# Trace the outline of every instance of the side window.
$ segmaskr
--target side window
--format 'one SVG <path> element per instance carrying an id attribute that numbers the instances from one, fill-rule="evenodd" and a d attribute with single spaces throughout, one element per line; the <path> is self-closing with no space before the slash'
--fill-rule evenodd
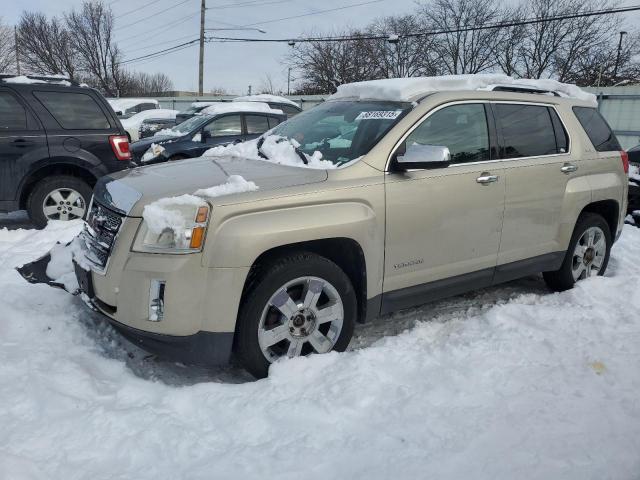
<path id="1" fill-rule="evenodd" d="M 503 158 L 515 158 L 546 155 L 558 153 L 554 128 L 548 108 L 544 106 L 519 104 L 495 104 L 499 123 L 503 132 L 504 147 Z"/>
<path id="2" fill-rule="evenodd" d="M 268 119 L 269 124 L 269 128 L 273 128 L 283 122 L 282 121 L 280 118 L 276 117 L 269 116 Z"/>
<path id="3" fill-rule="evenodd" d="M 573 107 L 573 111 L 584 129 L 596 150 L 601 152 L 606 151 L 618 151 L 622 149 L 617 139 L 609 126 L 599 112 L 595 108 L 583 107 Z"/>
<path id="4" fill-rule="evenodd" d="M 240 115 L 227 115 L 211 122 L 204 127 L 204 130 L 209 133 L 211 137 L 242 135 L 241 119 Z"/>
<path id="5" fill-rule="evenodd" d="M 246 124 L 247 130 L 247 134 L 261 134 L 269 130 L 269 122 L 266 116 L 258 115 L 245 115 Z"/>
<path id="6" fill-rule="evenodd" d="M 63 129 L 68 129 L 89 130 L 110 129 L 110 123 L 100 107 L 91 96 L 83 93 L 43 91 L 37 91 L 33 93 L 53 116 Z"/>
<path id="7" fill-rule="evenodd" d="M 27 116 L 24 108 L 9 92 L 0 92 L 0 132 L 6 131 L 27 130 Z"/>
<path id="8" fill-rule="evenodd" d="M 551 116 L 556 138 L 557 153 L 565 153 L 569 151 L 569 140 L 568 135 L 561 121 L 556 112 L 553 108 L 549 108 L 549 112 Z"/>
<path id="9" fill-rule="evenodd" d="M 489 145 L 489 135 L 484 104 L 462 104 L 443 108 L 430 116 L 407 137 L 406 142 L 407 146 L 417 143 L 422 145 L 445 146 L 449 148 L 453 163 L 460 163 L 490 160 Z"/>
<path id="10" fill-rule="evenodd" d="M 156 107 L 156 105 L 152 103 L 143 103 L 136 106 L 136 112 L 147 111 L 145 110 L 155 109 Z"/>

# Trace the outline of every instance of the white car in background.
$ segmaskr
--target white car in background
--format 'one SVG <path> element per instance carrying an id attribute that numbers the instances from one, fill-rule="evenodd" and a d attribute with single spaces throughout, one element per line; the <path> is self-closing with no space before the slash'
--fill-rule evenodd
<path id="1" fill-rule="evenodd" d="M 134 142 L 140 139 L 139 134 L 140 127 L 143 121 L 149 119 L 175 119 L 177 114 L 180 113 L 176 110 L 168 109 L 159 109 L 154 109 L 142 111 L 131 116 L 129 118 L 121 119 L 121 122 L 129 137 L 130 142 Z"/>
<path id="2" fill-rule="evenodd" d="M 234 102 L 259 102 L 268 104 L 272 108 L 281 110 L 290 118 L 303 111 L 299 104 L 287 98 L 280 96 L 269 94 L 255 94 L 257 95 L 252 95 L 237 97 L 232 100 Z"/>
<path id="3" fill-rule="evenodd" d="M 149 98 L 109 98 L 108 101 L 114 110 L 117 116 L 121 119 L 130 117 L 140 112 L 153 109 L 160 109 L 159 101 Z"/>

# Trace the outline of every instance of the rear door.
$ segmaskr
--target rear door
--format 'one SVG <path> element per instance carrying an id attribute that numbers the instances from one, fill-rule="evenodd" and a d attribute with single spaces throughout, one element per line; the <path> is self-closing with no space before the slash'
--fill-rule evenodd
<path id="1" fill-rule="evenodd" d="M 5 88 L 0 88 L 0 200 L 7 203 L 16 199 L 18 188 L 29 170 L 31 165 L 39 160 L 45 159 L 49 157 L 46 135 L 36 118 L 18 95 Z"/>
<path id="2" fill-rule="evenodd" d="M 560 245 L 561 214 L 568 181 L 577 175 L 578 164 L 572 153 L 567 131 L 553 105 L 531 103 L 493 102 L 492 105 L 498 126 L 500 145 L 500 157 L 505 168 L 506 196 L 504 220 L 496 273 L 496 282 L 509 280 L 528 273 L 527 267 L 531 269 L 531 273 L 558 268 L 557 262 L 562 260 L 566 246 Z"/>

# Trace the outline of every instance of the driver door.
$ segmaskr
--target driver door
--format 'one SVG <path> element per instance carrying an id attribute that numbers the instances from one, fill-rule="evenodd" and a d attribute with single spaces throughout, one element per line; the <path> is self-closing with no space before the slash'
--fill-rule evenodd
<path id="1" fill-rule="evenodd" d="M 203 127 L 204 142 L 208 148 L 220 145 L 227 145 L 244 139 L 243 134 L 242 123 L 240 114 L 231 114 L 216 118 Z"/>
<path id="2" fill-rule="evenodd" d="M 448 147 L 451 154 L 451 163 L 424 169 L 408 169 L 404 171 L 390 171 L 386 178 L 386 240 L 382 311 L 385 313 L 491 284 L 497 260 L 505 202 L 504 170 L 499 162 L 495 162 L 495 126 L 490 109 L 482 102 L 446 105 L 429 114 L 409 133 L 404 142 L 407 149 L 414 144 Z"/>

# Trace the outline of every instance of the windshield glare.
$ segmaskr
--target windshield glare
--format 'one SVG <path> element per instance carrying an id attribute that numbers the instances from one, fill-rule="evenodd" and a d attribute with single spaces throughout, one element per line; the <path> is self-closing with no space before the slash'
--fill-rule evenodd
<path id="1" fill-rule="evenodd" d="M 382 101 L 328 101 L 293 117 L 271 130 L 268 134 L 279 135 L 297 141 L 300 145 L 299 149 L 310 156 L 316 151 L 322 153 L 323 158 L 337 164 L 342 164 L 363 156 L 413 107 L 410 103 Z"/>
<path id="2" fill-rule="evenodd" d="M 170 129 L 181 134 L 187 134 L 198 128 L 203 123 L 209 118 L 201 115 L 196 117 L 192 117 L 179 124 L 175 126 Z"/>

